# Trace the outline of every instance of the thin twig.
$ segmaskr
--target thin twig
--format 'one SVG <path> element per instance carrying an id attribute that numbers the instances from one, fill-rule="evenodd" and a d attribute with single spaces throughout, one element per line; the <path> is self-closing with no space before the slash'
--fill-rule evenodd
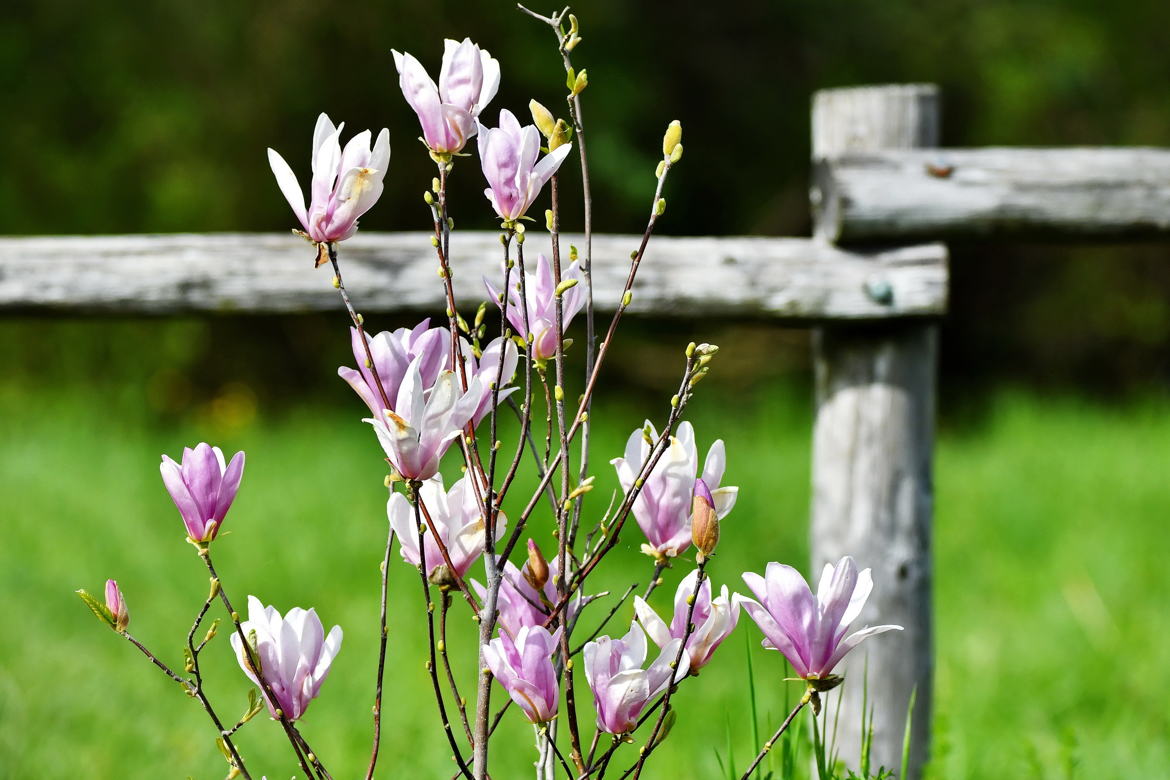
<path id="1" fill-rule="evenodd" d="M 270 684 L 263 672 L 261 664 L 256 652 L 244 634 L 238 613 L 235 611 L 211 560 L 209 546 L 203 543 L 197 550 L 212 578 L 220 583 L 217 589 L 218 595 L 228 613 L 248 663 L 260 685 L 261 691 L 270 705 L 285 733 L 303 770 L 310 779 L 321 777 L 311 767 L 302 751 L 303 739 L 299 739 L 286 713 L 283 712 Z"/>
<path id="2" fill-rule="evenodd" d="M 430 677 L 442 725 L 460 772 L 469 780 L 473 778 L 472 773 L 461 753 L 448 717 L 437 672 L 436 641 L 434 619 L 434 606 L 430 596 L 430 583 L 428 579 L 424 535 L 425 531 L 420 510 L 420 482 L 414 480 L 410 484 L 415 510 L 415 520 L 418 531 L 418 544 L 420 563 L 419 569 L 428 623 L 428 636 L 429 658 L 427 670 Z"/>
<path id="3" fill-rule="evenodd" d="M 391 556 L 395 537 L 392 527 L 388 532 L 386 549 L 380 569 L 380 620 L 379 651 L 373 712 L 374 730 L 371 754 L 365 780 L 373 779 L 380 748 L 382 695 L 388 632 L 387 626 L 388 579 Z"/>
<path id="4" fill-rule="evenodd" d="M 742 776 L 740 780 L 748 780 L 751 775 L 763 760 L 772 748 L 776 742 L 789 726 L 799 712 L 811 699 L 810 693 L 806 693 L 769 740 L 765 742 L 762 748 L 748 768 Z"/>
<path id="5" fill-rule="evenodd" d="M 465 701 L 459 692 L 449 659 L 446 628 L 447 624 L 447 615 L 450 605 L 450 596 L 448 592 L 441 589 L 440 604 L 439 637 L 440 644 L 439 650 L 449 687 L 457 707 L 468 743 L 472 744 L 473 738 L 466 711 Z"/>

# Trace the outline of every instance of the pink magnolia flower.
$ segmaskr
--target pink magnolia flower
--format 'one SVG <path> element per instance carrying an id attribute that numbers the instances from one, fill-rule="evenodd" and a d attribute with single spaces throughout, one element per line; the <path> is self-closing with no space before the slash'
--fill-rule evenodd
<path id="1" fill-rule="evenodd" d="M 428 390 L 435 384 L 441 371 L 449 367 L 451 343 L 450 332 L 445 328 L 431 327 L 429 318 L 424 320 L 412 329 L 401 328 L 392 332 L 384 331 L 368 337 L 374 365 L 372 369 L 367 365 L 368 359 L 361 335 L 351 326 L 351 347 L 358 368 L 339 367 L 338 373 L 353 389 L 366 404 L 373 415 L 378 416 L 384 407 L 374 376 L 375 370 L 389 399 L 393 403 L 396 399 L 403 380 L 412 363 L 418 358 L 421 385 Z"/>
<path id="2" fill-rule="evenodd" d="M 375 416 L 381 413 L 383 403 L 374 374 L 375 369 L 391 404 L 395 403 L 404 378 L 415 359 L 419 358 L 420 383 L 428 396 L 443 370 L 450 366 L 451 336 L 446 328 L 430 328 L 428 318 L 412 329 L 401 328 L 392 332 L 382 332 L 369 338 L 374 370 L 367 366 L 368 358 L 360 335 L 355 328 L 351 328 L 351 345 L 358 369 L 339 366 L 338 373 L 359 396 Z M 490 410 L 492 392 L 490 387 L 496 380 L 502 348 L 504 352 L 500 401 L 506 398 L 518 388 L 506 386 L 514 376 L 518 361 L 517 349 L 514 343 L 496 338 L 483 347 L 481 357 L 476 358 L 466 341 L 459 339 L 468 378 L 479 377 L 479 401 L 472 421 L 477 425 Z"/>
<path id="3" fill-rule="evenodd" d="M 778 650 L 786 657 L 798 676 L 805 679 L 821 679 L 829 676 L 845 655 L 867 637 L 890 630 L 903 630 L 899 625 L 883 625 L 865 628 L 846 636 L 851 624 L 859 615 L 872 590 L 872 580 L 869 568 L 859 572 L 852 558 L 846 555 L 836 566 L 825 564 L 815 599 L 803 577 L 792 567 L 775 562 L 768 563 L 765 576 L 749 572 L 743 574 L 743 579 L 761 602 L 736 594 L 733 598 L 743 606 L 765 635 L 764 647 Z"/>
<path id="4" fill-rule="evenodd" d="M 356 232 L 358 219 L 371 208 L 381 195 L 390 154 L 388 130 L 382 129 L 371 149 L 371 132 L 366 130 L 353 137 L 342 150 L 339 139 L 344 123 L 335 127 L 327 115 L 323 113 L 318 118 L 313 138 L 311 200 L 307 212 L 303 193 L 296 177 L 288 163 L 273 149 L 268 149 L 269 162 L 279 187 L 310 239 L 318 243 L 345 240 Z"/>
<path id="5" fill-rule="evenodd" d="M 674 557 L 690 546 L 692 539 L 691 519 L 692 499 L 695 488 L 698 456 L 692 424 L 685 422 L 680 423 L 666 450 L 653 469 L 632 506 L 633 515 L 650 543 L 642 546 L 643 552 L 658 557 Z M 658 434 L 652 423 L 646 421 L 644 428 L 635 430 L 628 439 L 624 456 L 611 460 L 624 491 L 629 493 L 652 448 L 651 440 L 657 440 Z M 700 476 L 712 495 L 717 516 L 722 519 L 733 509 L 738 493 L 738 487 L 718 487 L 724 475 L 726 457 L 723 440 L 716 440 L 709 450 Z"/>
<path id="6" fill-rule="evenodd" d="M 160 469 L 164 484 L 181 515 L 190 539 L 196 542 L 208 542 L 214 539 L 238 491 L 245 463 L 244 452 L 237 452 L 227 465 L 221 449 L 201 442 L 194 449 L 184 448 L 181 466 L 164 453 Z"/>
<path id="7" fill-rule="evenodd" d="M 117 632 L 125 632 L 129 622 L 129 613 L 124 597 L 115 580 L 107 579 L 105 589 L 105 604 L 114 621 L 114 627 Z"/>
<path id="8" fill-rule="evenodd" d="M 485 543 L 485 523 L 472 481 L 466 476 L 456 481 L 449 490 L 445 490 L 441 475 L 436 475 L 433 479 L 423 482 L 420 491 L 423 503 L 434 524 L 455 568 L 455 573 L 462 577 L 483 552 Z M 415 509 L 403 494 L 395 492 L 390 494 L 387 506 L 387 513 L 390 525 L 400 539 L 400 552 L 404 560 L 416 566 L 421 564 L 418 543 L 418 525 L 415 518 Z M 428 575 L 446 562 L 428 526 L 424 535 L 424 552 Z M 501 513 L 497 522 L 497 535 L 502 534 L 506 526 L 506 517 Z"/>
<path id="9" fill-rule="evenodd" d="M 469 379 L 473 376 L 478 379 L 480 395 L 480 399 L 473 417 L 473 423 L 478 426 L 481 420 L 491 411 L 492 401 L 492 387 L 500 375 L 502 383 L 496 399 L 501 402 L 520 388 L 509 386 L 516 372 L 519 358 L 517 348 L 514 342 L 497 337 L 484 346 L 480 357 L 476 358 L 468 344 L 461 339 L 460 343 L 466 366 L 466 373 Z M 503 362 L 501 371 L 501 349 Z"/>
<path id="10" fill-rule="evenodd" d="M 552 657 L 558 646 L 561 628 L 552 634 L 542 626 L 525 626 L 514 638 L 503 632 L 491 641 L 483 650 L 484 659 L 489 669 L 532 723 L 545 723 L 555 718 L 558 710 L 559 688 Z"/>
<path id="11" fill-rule="evenodd" d="M 289 720 L 296 720 L 303 716 L 312 699 L 316 697 L 342 642 L 343 634 L 341 626 L 334 626 L 326 637 L 320 620 L 314 609 L 291 608 L 284 617 L 272 606 L 265 606 L 254 596 L 248 596 L 249 618 L 240 624 L 245 637 L 255 632 L 256 644 L 255 649 L 262 673 L 276 698 L 276 705 Z M 259 681 L 249 661 L 239 636 L 233 632 L 230 641 L 242 670 L 259 687 Z M 277 717 L 273 703 L 263 696 L 272 716 Z"/>
<path id="12" fill-rule="evenodd" d="M 526 296 L 521 297 L 519 280 L 511 283 L 507 291 L 508 303 L 506 312 L 508 320 L 515 332 L 521 336 L 532 335 L 531 356 L 536 360 L 547 360 L 555 356 L 557 336 L 556 327 L 556 303 L 554 278 L 551 263 L 544 255 L 538 255 L 535 272 L 525 272 L 524 289 Z M 585 295 L 583 287 L 579 284 L 562 292 L 562 310 L 565 329 L 585 304 Z M 574 261 L 562 272 L 562 281 L 574 279 L 582 282 L 583 276 L 578 261 Z M 485 285 L 490 295 L 500 308 L 504 310 L 503 295 L 485 278 Z M 527 300 L 527 327 L 523 304 Z"/>
<path id="13" fill-rule="evenodd" d="M 708 663 L 714 651 L 727 637 L 736 626 L 739 616 L 739 604 L 730 601 L 727 586 L 723 586 L 719 597 L 712 601 L 712 588 L 710 579 L 706 577 L 696 596 L 691 622 L 696 626 L 686 643 L 691 671 L 696 672 Z M 664 647 L 673 639 L 682 639 L 687 633 L 688 600 L 695 592 L 695 585 L 698 574 L 697 568 L 679 583 L 675 596 L 673 617 L 669 627 L 641 597 L 635 597 L 634 604 L 637 617 L 654 643 L 660 648 Z"/>
<path id="14" fill-rule="evenodd" d="M 423 385 L 419 365 L 425 356 L 419 355 L 411 364 L 395 398 L 395 410 L 387 410 L 377 419 L 364 419 L 372 424 L 387 457 L 401 476 L 408 480 L 428 480 L 436 475 L 441 459 L 453 441 L 458 438 L 479 407 L 483 390 L 477 377 L 471 377 L 466 394 L 459 387 L 459 381 L 451 371 L 442 371 L 429 393 Z"/>
<path id="15" fill-rule="evenodd" d="M 500 79 L 499 62 L 467 38 L 459 43 L 449 39 L 444 42 L 444 52 L 438 85 L 431 79 L 417 59 L 408 53 L 392 52 L 399 77 L 399 85 L 408 103 L 418 116 L 427 148 L 437 154 L 452 154 L 460 152 L 477 131 L 477 117 L 497 93 Z"/>
<path id="16" fill-rule="evenodd" d="M 521 126 L 515 116 L 506 109 L 500 112 L 500 127 L 489 128 L 480 123 L 478 143 L 482 169 L 489 186 L 485 191 L 486 196 L 501 219 L 508 223 L 523 217 L 549 178 L 554 174 L 570 151 L 572 144 L 560 145 L 537 163 L 541 136 L 535 125 Z"/>
<path id="17" fill-rule="evenodd" d="M 527 576 L 530 566 L 527 561 L 521 569 L 509 561 L 505 563 L 497 599 L 498 621 L 503 631 L 516 638 L 522 628 L 536 626 L 544 626 L 553 606 L 560 600 L 555 585 L 559 570 L 559 562 L 555 557 L 548 561 L 549 576 L 540 592 L 532 587 Z M 581 596 L 579 592 L 570 601 L 562 612 L 570 622 L 580 608 Z M 486 598 L 486 587 L 472 579 L 471 584 L 481 599 Z"/>
<path id="18" fill-rule="evenodd" d="M 610 734 L 624 734 L 636 728 L 638 718 L 648 704 L 674 681 L 682 680 L 688 673 L 689 659 L 686 653 L 682 655 L 677 669 L 671 670 L 682 639 L 672 639 L 662 649 L 656 660 L 646 669 L 642 668 L 646 658 L 647 646 L 645 634 L 637 622 L 633 621 L 629 632 L 620 640 L 605 636 L 586 644 L 583 652 L 586 676 L 595 700 L 598 728 Z"/>

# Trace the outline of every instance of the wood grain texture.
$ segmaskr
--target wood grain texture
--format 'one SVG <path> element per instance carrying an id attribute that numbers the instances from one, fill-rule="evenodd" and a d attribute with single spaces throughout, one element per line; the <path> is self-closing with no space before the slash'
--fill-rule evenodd
<path id="1" fill-rule="evenodd" d="M 288 234 L 193 234 L 166 235 L 0 238 L 0 310 L 44 310 L 129 313 L 216 312 L 298 312 L 337 309 L 340 305 L 328 266 L 313 269 L 314 247 Z M 870 252 L 843 250 L 812 239 L 750 238 L 661 238 L 653 239 L 638 278 L 630 313 L 672 316 L 733 315 L 805 320 L 836 319 L 865 320 L 942 314 L 947 306 L 947 259 L 945 247 L 936 244 Z M 358 308 L 364 312 L 410 310 L 441 312 L 444 308 L 438 264 L 426 233 L 363 233 L 339 245 L 342 273 Z M 469 311 L 486 297 L 482 276 L 502 279 L 502 250 L 496 233 L 466 232 L 452 236 L 452 264 L 458 301 Z M 613 310 L 619 301 L 637 236 L 594 236 L 594 277 L 598 309 Z M 532 230 L 524 246 L 529 260 L 548 248 L 547 237 Z M 567 236 L 567 241 L 581 243 L 580 237 Z"/>
<path id="2" fill-rule="evenodd" d="M 1009 238 L 1084 239 L 1141 239 L 1170 237 L 1170 150 L 1147 148 L 986 148 L 849 152 L 815 160 L 813 199 L 823 237 L 840 242 L 886 240 L 909 241 L 953 239 L 993 240 Z"/>
<path id="3" fill-rule="evenodd" d="M 869 639 L 839 669 L 846 675 L 837 733 L 840 756 L 855 768 L 860 751 L 863 690 L 868 687 L 868 704 L 875 709 L 872 766 L 899 769 L 909 697 L 917 689 L 908 777 L 920 778 L 929 753 L 933 667 L 931 524 L 933 509 L 932 467 L 937 360 L 937 326 L 907 322 L 861 328 L 847 324 L 828 324 L 813 334 L 817 405 L 813 444 L 812 569 L 815 581 L 824 565 L 851 554 L 861 568 L 872 568 L 873 592 L 855 627 L 895 623 L 905 628 Z M 813 114 L 813 155 L 819 159 L 847 151 L 935 145 L 939 126 L 937 89 L 926 84 L 824 91 L 816 95 Z M 833 713 L 836 703 L 830 701 L 825 710 Z"/>

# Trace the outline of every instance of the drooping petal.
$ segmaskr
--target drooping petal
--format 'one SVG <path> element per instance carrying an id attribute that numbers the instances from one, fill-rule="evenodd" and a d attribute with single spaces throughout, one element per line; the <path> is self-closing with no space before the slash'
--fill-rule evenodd
<path id="1" fill-rule="evenodd" d="M 279 153 L 269 147 L 267 151 L 270 167 L 277 181 L 279 189 L 289 204 L 302 227 L 307 230 L 308 228 L 304 195 L 292 169 Z"/>

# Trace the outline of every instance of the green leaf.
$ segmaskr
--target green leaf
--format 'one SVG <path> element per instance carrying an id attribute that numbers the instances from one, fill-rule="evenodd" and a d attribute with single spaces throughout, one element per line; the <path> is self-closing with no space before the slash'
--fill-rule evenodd
<path id="1" fill-rule="evenodd" d="M 106 605 L 84 589 L 77 589 L 76 593 L 91 610 L 96 617 L 105 623 L 112 629 L 116 630 L 116 620 L 112 613 Z"/>

